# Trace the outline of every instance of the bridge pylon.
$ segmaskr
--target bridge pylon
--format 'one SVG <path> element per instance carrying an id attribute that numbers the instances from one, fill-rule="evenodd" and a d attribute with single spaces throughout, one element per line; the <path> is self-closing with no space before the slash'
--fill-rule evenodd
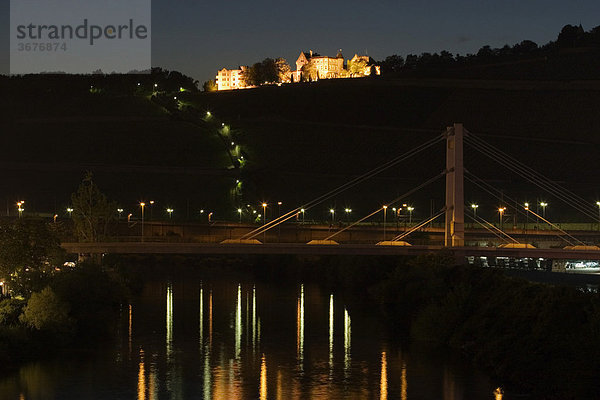
<path id="1" fill-rule="evenodd" d="M 464 177 L 463 154 L 463 145 L 464 129 L 462 123 L 455 123 L 452 127 L 448 127 L 445 133 L 447 143 L 446 150 L 446 196 L 445 227 L 445 247 L 460 247 L 464 246 Z"/>

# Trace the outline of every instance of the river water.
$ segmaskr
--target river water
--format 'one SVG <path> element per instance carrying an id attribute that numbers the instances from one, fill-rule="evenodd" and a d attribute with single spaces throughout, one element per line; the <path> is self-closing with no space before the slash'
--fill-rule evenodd
<path id="1" fill-rule="evenodd" d="M 315 285 L 291 284 L 269 284 L 228 280 L 201 281 L 188 280 L 172 282 L 153 282 L 146 285 L 142 294 L 129 305 L 123 305 L 117 341 L 109 346 L 89 351 L 69 351 L 54 359 L 27 364 L 14 374 L 0 378 L 0 400 L 123 399 L 141 400 L 170 399 L 421 399 L 466 400 L 494 399 L 493 387 L 488 378 L 459 357 L 434 352 L 418 346 L 403 346 L 390 339 L 375 313 L 360 307 L 348 308 L 341 296 L 326 291 Z"/>

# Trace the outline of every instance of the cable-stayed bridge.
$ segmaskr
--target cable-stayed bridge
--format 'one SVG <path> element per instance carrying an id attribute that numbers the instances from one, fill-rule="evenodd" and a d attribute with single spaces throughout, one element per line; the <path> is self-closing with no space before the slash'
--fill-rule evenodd
<path id="1" fill-rule="evenodd" d="M 445 252 L 453 255 L 458 259 L 465 257 L 510 258 L 564 260 L 600 260 L 599 233 L 569 231 L 546 218 L 545 211 L 541 215 L 526 203 L 521 204 L 469 170 L 464 168 L 463 157 L 465 145 L 492 160 L 530 184 L 568 205 L 585 218 L 591 226 L 600 226 L 600 216 L 595 204 L 570 191 L 467 130 L 458 123 L 446 129 L 443 133 L 332 190 L 317 197 L 259 226 L 242 233 L 241 223 L 234 235 L 231 229 L 228 238 L 217 243 L 155 243 L 145 236 L 139 237 L 139 242 L 93 243 L 65 243 L 64 248 L 73 253 L 144 253 L 211 254 L 292 254 L 415 255 L 436 252 Z M 420 184 L 351 223 L 337 229 L 332 226 L 326 231 L 311 236 L 315 238 L 305 242 L 297 235 L 293 241 L 287 234 L 281 237 L 280 233 L 298 220 L 299 215 L 391 168 L 417 156 L 426 159 L 426 151 L 442 143 L 446 146 L 446 167 L 436 175 L 423 180 Z M 426 219 L 412 224 L 401 231 L 395 230 L 386 221 L 387 213 L 401 206 L 407 198 L 445 177 L 445 206 Z M 495 224 L 477 215 L 476 205 L 465 204 L 464 183 L 472 185 L 503 204 L 514 204 L 511 210 L 525 221 L 535 220 L 549 227 L 548 231 L 531 231 L 526 221 L 522 231 L 503 229 L 503 217 L 506 207 L 499 207 L 500 224 Z M 359 232 L 370 219 L 383 216 L 382 234 L 366 235 L 362 243 L 343 241 L 351 232 Z M 443 220 L 443 240 L 439 235 L 430 235 L 430 242 L 426 244 L 411 243 L 411 239 L 417 231 L 420 235 L 436 231 L 431 227 Z M 554 244 L 553 248 L 537 248 L 531 242 L 539 242 L 540 236 L 547 236 L 549 232 L 555 236 L 560 246 Z M 277 243 L 271 241 L 274 231 L 279 232 Z M 473 245 L 491 237 L 483 246 Z M 465 215 L 469 221 L 465 232 Z M 476 230 L 475 237 L 483 240 L 472 240 Z M 319 227 L 308 227 L 312 230 Z"/>

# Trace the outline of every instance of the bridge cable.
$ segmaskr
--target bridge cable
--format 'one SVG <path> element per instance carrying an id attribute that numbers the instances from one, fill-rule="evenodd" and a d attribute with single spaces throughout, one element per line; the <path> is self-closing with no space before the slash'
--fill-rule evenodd
<path id="1" fill-rule="evenodd" d="M 517 161 L 501 154 L 485 148 L 476 143 L 467 142 L 472 146 L 485 155 L 493 159 L 500 164 L 542 189 L 547 191 L 566 202 L 571 201 L 570 206 L 574 207 L 579 211 L 595 219 L 597 219 L 594 214 L 590 214 L 590 209 L 585 209 L 591 205 L 571 192 L 540 174 L 539 174 L 532 170 L 524 172 L 511 164 L 517 164 Z M 576 206 L 572 205 L 577 202 Z"/>
<path id="2" fill-rule="evenodd" d="M 477 217 L 466 214 L 467 216 L 487 230 L 495 236 L 506 243 L 511 243 L 505 238 L 505 237 L 510 239 L 513 243 L 520 244 L 517 240 L 513 238 L 505 232 L 495 226 L 495 225 L 481 217 Z M 500 233 L 506 237 L 499 235 L 497 232 L 501 232 Z M 482 220 L 485 224 L 481 222 Z"/>
<path id="3" fill-rule="evenodd" d="M 549 180 L 541 175 L 535 179 L 511 165 L 511 163 L 516 163 L 516 161 L 506 157 L 504 157 L 500 154 L 491 152 L 486 154 L 486 149 L 482 148 L 477 144 L 469 143 L 473 147 L 515 173 L 542 189 L 549 192 L 573 208 L 591 218 L 594 220 L 598 220 L 594 212 L 591 212 L 590 204 L 576 195 L 559 185 Z M 505 160 L 506 164 L 502 164 L 499 159 Z M 529 174 L 534 175 L 534 173 Z"/>
<path id="4" fill-rule="evenodd" d="M 595 221 L 599 220 L 594 214 L 587 210 L 580 204 L 573 204 L 578 202 L 577 199 L 572 197 L 570 198 L 559 189 L 550 187 L 545 183 L 530 179 L 527 175 L 516 169 L 506 166 L 510 170 L 514 172 L 527 180 L 542 189 L 548 192 L 571 207 L 575 209 Z"/>
<path id="5" fill-rule="evenodd" d="M 552 181 L 548 178 L 507 154 L 473 135 L 470 134 L 465 137 L 467 143 L 474 148 L 503 166 L 517 174 L 541 189 L 551 193 L 571 207 L 586 215 L 594 220 L 599 220 L 589 203 L 579 196 L 558 184 Z M 524 171 L 519 170 L 520 167 Z"/>
<path id="6" fill-rule="evenodd" d="M 431 222 L 445 213 L 446 210 L 444 206 L 444 208 L 440 210 L 437 214 L 427 220 L 424 221 L 412 228 L 410 230 L 398 235 L 391 240 L 393 242 L 399 241 L 410 234 Z"/>
<path id="7" fill-rule="evenodd" d="M 471 182 L 478 186 L 483 190 L 497 199 L 502 201 L 504 200 L 472 179 L 467 175 L 463 176 Z M 559 234 L 555 232 L 555 235 L 569 244 L 573 246 L 573 243 L 567 240 Z M 515 211 L 527 217 L 527 213 L 519 208 L 515 208 Z M 471 173 L 468 173 L 486 184 L 493 188 L 491 189 L 497 190 L 486 182 L 485 182 Z M 565 232 L 566 235 L 583 244 L 580 240 L 575 238 L 569 234 Z M 511 202 L 517 202 L 509 196 L 503 195 Z M 505 232 L 497 228 L 497 229 L 505 235 L 508 236 Z M 535 214 L 531 209 L 526 211 Z M 494 224 L 489 224 L 492 226 Z M 563 231 L 559 229 L 560 231 L 564 232 Z"/>
<path id="8" fill-rule="evenodd" d="M 558 226 L 541 216 L 531 210 L 527 210 L 530 212 L 535 216 L 539 218 L 557 230 L 563 233 L 567 236 L 585 246 L 586 244 L 582 241 L 574 237 L 565 231 L 563 230 Z M 574 244 L 570 242 L 565 239 L 570 245 Z"/>
<path id="9" fill-rule="evenodd" d="M 444 136 L 439 136 L 425 142 L 418 146 L 367 172 L 336 188 L 281 216 L 243 235 L 240 239 L 251 239 L 294 217 L 303 209 L 307 210 L 348 189 L 396 165 L 401 162 L 406 160 L 444 140 Z"/>
<path id="10" fill-rule="evenodd" d="M 400 196 L 396 198 L 387 204 L 388 206 L 393 205 L 398 202 L 425 187 L 436 181 L 447 173 L 446 171 L 442 171 L 441 173 L 431 178 L 425 182 L 418 186 L 412 189 Z M 330 240 L 335 236 L 366 220 L 367 219 L 385 209 L 381 207 L 371 213 L 347 226 L 342 229 L 335 232 L 323 240 Z"/>

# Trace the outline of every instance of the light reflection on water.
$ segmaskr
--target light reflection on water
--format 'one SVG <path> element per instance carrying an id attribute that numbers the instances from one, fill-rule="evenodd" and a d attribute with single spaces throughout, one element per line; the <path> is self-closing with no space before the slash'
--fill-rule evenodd
<path id="1" fill-rule="evenodd" d="M 0 381 L 0 398 L 20 400 L 73 399 L 103 399 L 173 400 L 194 398 L 215 399 L 375 399 L 408 399 L 413 398 L 455 400 L 494 399 L 493 389 L 486 378 L 462 363 L 436 355 L 401 349 L 384 338 L 377 322 L 373 317 L 344 303 L 342 296 L 322 292 L 317 286 L 271 287 L 246 283 L 201 282 L 176 282 L 148 285 L 143 295 L 125 310 L 122 344 L 82 358 L 70 357 L 24 366 L 19 373 Z"/>

